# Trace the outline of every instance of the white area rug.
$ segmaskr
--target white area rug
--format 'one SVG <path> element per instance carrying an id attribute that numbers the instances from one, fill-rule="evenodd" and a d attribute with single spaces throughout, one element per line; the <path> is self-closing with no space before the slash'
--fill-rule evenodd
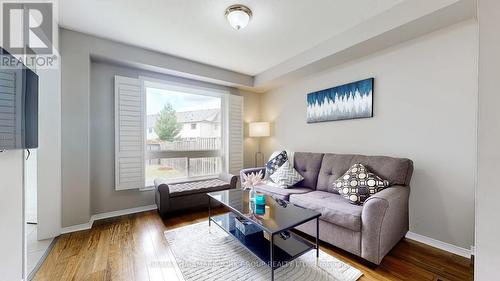
<path id="1" fill-rule="evenodd" d="M 270 268 L 251 253 L 236 240 L 214 224 L 209 232 L 208 221 L 166 231 L 165 236 L 170 246 L 177 263 L 186 281 L 203 280 L 223 280 L 227 281 L 240 280 L 270 280 Z M 297 281 L 310 280 L 318 281 L 323 280 L 354 281 L 363 275 L 359 270 L 340 261 L 320 250 L 320 257 L 317 261 L 315 250 L 312 250 L 285 266 L 275 270 L 275 280 Z"/>

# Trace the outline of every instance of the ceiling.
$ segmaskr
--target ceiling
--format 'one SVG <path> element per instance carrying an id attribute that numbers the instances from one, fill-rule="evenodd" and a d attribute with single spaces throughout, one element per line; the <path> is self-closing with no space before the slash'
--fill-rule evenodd
<path id="1" fill-rule="evenodd" d="M 145 48 L 250 75 L 256 75 L 297 55 L 393 7 L 404 0 L 278 0 L 256 1 L 244 0 L 238 1 L 216 0 L 62 0 L 60 6 L 60 25 L 65 28 Z M 253 12 L 253 17 L 250 23 L 245 29 L 238 31 L 231 28 L 224 17 L 225 8 L 236 3 L 247 5 Z"/>

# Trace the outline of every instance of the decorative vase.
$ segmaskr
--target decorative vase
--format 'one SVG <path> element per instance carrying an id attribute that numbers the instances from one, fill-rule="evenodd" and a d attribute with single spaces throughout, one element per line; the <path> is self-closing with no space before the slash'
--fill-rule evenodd
<path id="1" fill-rule="evenodd" d="M 255 203 L 258 205 L 265 205 L 266 203 L 266 199 L 265 195 L 261 194 L 257 195 L 256 195 L 255 199 Z"/>
<path id="2" fill-rule="evenodd" d="M 253 185 L 250 189 L 249 194 L 249 201 L 253 203 L 255 202 L 256 193 L 255 188 Z"/>
<path id="3" fill-rule="evenodd" d="M 255 214 L 260 215 L 264 215 L 265 213 L 266 202 L 265 198 L 266 199 L 265 195 L 261 194 L 259 194 L 255 196 Z"/>
<path id="4" fill-rule="evenodd" d="M 256 205 L 255 214 L 258 215 L 265 215 L 265 205 Z"/>

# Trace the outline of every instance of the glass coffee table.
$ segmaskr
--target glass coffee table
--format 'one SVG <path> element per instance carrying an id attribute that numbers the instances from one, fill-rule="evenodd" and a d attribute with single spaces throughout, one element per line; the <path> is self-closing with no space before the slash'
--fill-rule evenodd
<path id="1" fill-rule="evenodd" d="M 286 201 L 274 198 L 270 196 L 266 196 L 265 200 L 266 204 L 264 215 L 257 215 L 255 211 L 255 205 L 250 198 L 250 191 L 233 189 L 229 190 L 208 193 L 209 207 L 209 227 L 213 222 L 242 244 L 247 249 L 271 268 L 271 280 L 274 280 L 274 270 L 284 265 L 311 250 L 316 248 L 316 256 L 319 257 L 319 221 L 320 213 L 294 205 Z M 316 221 L 316 242 L 312 243 L 289 231 L 297 226 L 315 219 Z M 235 221 L 236 218 L 242 219 L 258 227 L 261 230 L 253 234 L 245 235 L 236 228 Z M 211 205 L 212 201 L 218 202 L 229 209 L 231 212 L 215 216 L 211 215 Z"/>

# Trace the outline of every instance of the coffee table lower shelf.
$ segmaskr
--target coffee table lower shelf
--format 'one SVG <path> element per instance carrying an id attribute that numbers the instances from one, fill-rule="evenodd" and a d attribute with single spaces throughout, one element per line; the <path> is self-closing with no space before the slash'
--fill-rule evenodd
<path id="1" fill-rule="evenodd" d="M 264 236 L 264 232 L 262 231 L 249 235 L 245 236 L 235 227 L 234 220 L 236 215 L 232 213 L 226 213 L 226 214 L 210 217 L 210 220 L 216 224 L 238 241 L 258 258 L 269 266 L 271 266 L 270 252 L 271 242 Z M 274 234 L 273 269 L 278 268 L 293 260 L 309 251 L 317 248 L 314 244 L 290 232 L 290 237 L 286 239 L 282 238 L 279 234 Z"/>

